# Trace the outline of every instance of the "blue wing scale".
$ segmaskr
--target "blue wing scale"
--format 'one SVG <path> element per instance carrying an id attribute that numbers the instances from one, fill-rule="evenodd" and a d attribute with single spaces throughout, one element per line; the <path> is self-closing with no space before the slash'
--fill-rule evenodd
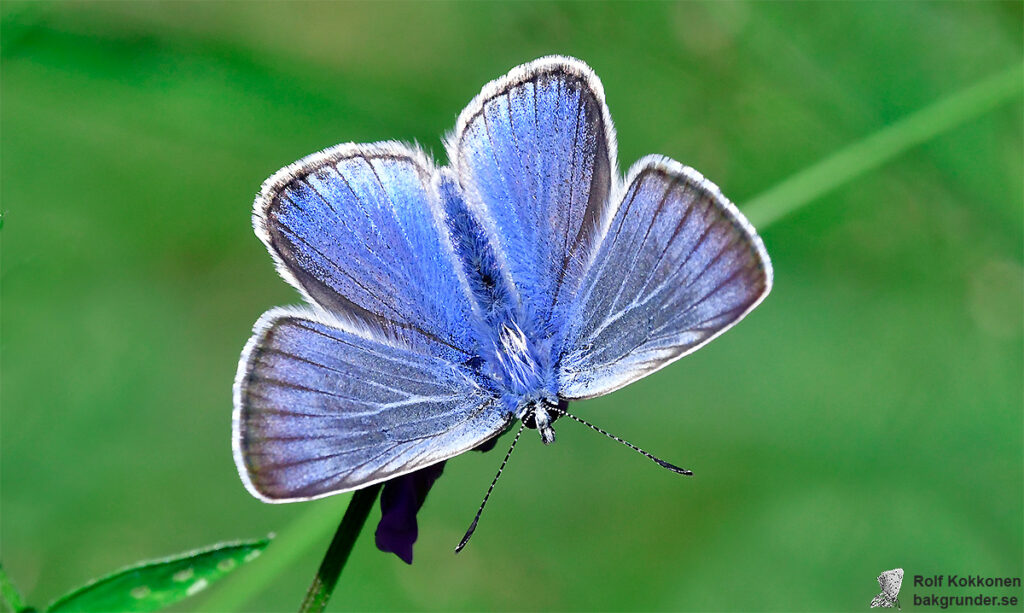
<path id="1" fill-rule="evenodd" d="M 613 125 L 605 104 L 603 88 L 590 68 L 578 60 L 551 56 L 531 63 L 487 85 L 461 114 L 454 134 L 447 141 L 448 153 L 470 206 L 483 218 L 522 299 L 529 332 L 541 337 L 560 328 L 562 296 L 571 296 L 612 213 L 609 196 L 616 182 L 616 146 Z"/>
<path id="2" fill-rule="evenodd" d="M 715 187 L 697 172 L 665 157 L 648 156 L 635 165 L 621 202 L 573 305 L 559 363 L 560 394 L 567 399 L 604 395 L 646 375 L 699 348 L 740 320 L 769 293 L 772 280 L 771 264 L 760 239 L 740 212 Z"/>
<path id="3" fill-rule="evenodd" d="M 409 350 L 388 341 L 345 330 L 344 322 L 332 321 L 326 313 L 296 309 L 274 309 L 262 317 L 243 356 L 236 379 L 234 428 L 235 458 L 248 489 L 258 498 L 273 502 L 305 500 L 361 487 L 428 466 L 470 449 L 504 431 L 512 417 L 501 409 L 495 391 L 469 368 Z"/>
<path id="4" fill-rule="evenodd" d="M 433 183 L 434 165 L 421 153 L 397 143 L 380 143 L 369 145 L 344 144 L 313 155 L 281 170 L 266 182 L 254 206 L 254 227 L 274 258 L 283 277 L 299 289 L 308 300 L 339 316 L 373 328 L 386 335 L 397 335 L 413 346 L 460 362 L 472 356 L 475 345 L 471 302 L 457 272 L 458 264 L 444 226 L 444 218 Z"/>
<path id="5" fill-rule="evenodd" d="M 239 363 L 234 392 L 233 444 L 236 463 L 249 492 L 268 503 L 306 500 L 362 487 L 434 464 L 493 439 L 532 408 L 606 394 L 644 376 L 701 347 L 739 321 L 768 294 L 772 281 L 771 263 L 755 230 L 713 184 L 691 169 L 656 155 L 639 160 L 623 185 L 617 169 L 615 133 L 600 81 L 586 63 L 553 55 L 531 62 L 488 84 L 466 108 L 445 143 L 451 166 L 438 169 L 421 151 L 398 143 L 344 144 L 311 155 L 279 171 L 265 183 L 254 204 L 253 223 L 283 277 L 303 294 L 311 308 L 270 310 L 260 319 Z"/>

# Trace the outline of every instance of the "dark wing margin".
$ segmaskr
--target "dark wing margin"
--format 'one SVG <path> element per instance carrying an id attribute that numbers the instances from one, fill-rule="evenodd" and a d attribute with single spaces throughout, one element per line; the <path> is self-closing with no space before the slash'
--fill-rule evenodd
<path id="1" fill-rule="evenodd" d="M 527 311 L 526 319 L 532 327 L 551 330 L 560 328 L 565 297 L 573 295 L 613 212 L 609 194 L 618 189 L 615 133 L 600 81 L 587 64 L 569 57 L 549 56 L 521 66 L 485 86 L 460 115 L 454 133 L 446 139 L 446 149 L 470 206 L 481 217 Z"/>
<path id="2" fill-rule="evenodd" d="M 234 386 L 233 441 L 234 459 L 243 483 L 252 495 L 266 502 L 304 501 L 359 488 L 423 468 L 473 448 L 504 431 L 511 419 L 490 389 L 472 371 L 439 358 L 421 354 L 385 340 L 372 337 L 364 330 L 346 330 L 346 324 L 325 313 L 302 308 L 279 308 L 266 312 L 255 325 L 254 333 L 242 354 Z"/>
<path id="3" fill-rule="evenodd" d="M 559 361 L 560 396 L 571 399 L 601 396 L 655 371 L 706 344 L 743 318 L 769 293 L 772 282 L 772 265 L 759 235 L 737 208 L 697 171 L 662 156 L 646 156 L 631 168 L 622 200 L 573 303 Z"/>

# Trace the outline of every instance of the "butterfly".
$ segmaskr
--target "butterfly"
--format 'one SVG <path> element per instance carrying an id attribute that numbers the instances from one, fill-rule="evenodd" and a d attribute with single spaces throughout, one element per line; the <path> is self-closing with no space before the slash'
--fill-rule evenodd
<path id="1" fill-rule="evenodd" d="M 899 606 L 898 595 L 901 588 L 904 572 L 903 568 L 898 568 L 886 571 L 879 575 L 877 579 L 882 592 L 873 598 L 870 605 L 871 608 L 881 607 L 882 608 L 891 608 L 895 606 L 901 610 Z"/>
<path id="2" fill-rule="evenodd" d="M 444 140 L 449 164 L 441 167 L 420 149 L 396 142 L 336 145 L 284 167 L 265 182 L 254 203 L 253 224 L 282 277 L 299 291 L 308 305 L 271 309 L 259 318 L 241 356 L 234 386 L 233 453 L 242 481 L 251 494 L 266 502 L 304 501 L 364 487 L 428 467 L 491 441 L 517 423 L 538 430 L 545 444 L 555 441 L 554 421 L 565 414 L 568 401 L 605 395 L 656 371 L 706 344 L 745 317 L 769 292 L 772 282 L 771 262 L 756 231 L 718 188 L 696 171 L 664 156 L 648 155 L 634 164 L 623 180 L 618 171 L 615 132 L 600 80 L 583 61 L 554 55 L 520 66 L 485 86 L 459 116 L 454 131 Z"/>

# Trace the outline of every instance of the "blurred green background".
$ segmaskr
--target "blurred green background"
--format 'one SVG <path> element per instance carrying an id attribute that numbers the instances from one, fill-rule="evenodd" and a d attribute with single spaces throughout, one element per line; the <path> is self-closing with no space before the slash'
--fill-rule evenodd
<path id="1" fill-rule="evenodd" d="M 251 200 L 264 179 L 286 163 L 340 141 L 415 140 L 443 160 L 440 138 L 483 84 L 518 64 L 552 52 L 580 56 L 601 75 L 619 134 L 621 168 L 654 151 L 697 167 L 740 205 L 807 166 L 920 108 L 1022 61 L 1022 3 L 435 3 L 5 3 L 2 7 L 2 422 L 2 561 L 36 607 L 92 577 L 129 563 L 231 539 L 280 533 L 265 556 L 177 610 L 210 610 L 220 589 L 252 594 L 249 610 L 296 610 L 347 497 L 282 507 L 257 503 L 241 486 L 230 453 L 231 384 L 240 350 L 263 310 L 300 299 L 277 275 L 250 227 Z M 777 273 L 773 295 L 742 324 L 692 357 L 607 397 L 575 405 L 578 414 L 698 474 L 683 481 L 602 437 L 566 422 L 552 448 L 528 436 L 512 460 L 467 551 L 451 555 L 499 463 L 500 453 L 464 455 L 451 462 L 420 515 L 421 535 L 413 567 L 375 550 L 367 529 L 331 604 L 331 610 L 866 610 L 880 571 L 901 565 L 908 574 L 1024 575 L 1024 432 L 1022 106 L 1019 96 L 761 229 Z M 299 553 L 276 575 L 274 558 Z M 314 546 L 299 547 L 301 531 L 314 531 Z M 909 577 L 901 601 L 912 609 Z"/>

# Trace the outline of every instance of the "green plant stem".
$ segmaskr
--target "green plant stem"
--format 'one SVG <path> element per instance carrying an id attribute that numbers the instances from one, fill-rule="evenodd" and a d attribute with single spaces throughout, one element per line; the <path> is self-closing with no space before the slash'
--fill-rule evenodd
<path id="1" fill-rule="evenodd" d="M 4 570 L 0 565 L 0 594 L 7 605 L 13 612 L 18 613 L 26 609 L 24 602 L 20 594 Z"/>
<path id="2" fill-rule="evenodd" d="M 300 613 L 313 612 L 318 613 L 324 610 L 336 586 L 338 579 L 367 518 L 376 501 L 383 484 L 376 484 L 355 492 L 340 524 L 329 546 L 324 558 L 300 608 Z"/>
<path id="3" fill-rule="evenodd" d="M 785 180 L 750 200 L 742 207 L 745 214 L 755 227 L 761 229 L 814 200 L 884 163 L 903 152 L 996 107 L 1019 97 L 1024 91 L 1024 65 L 1016 65 L 938 101 L 842 149 Z"/>

